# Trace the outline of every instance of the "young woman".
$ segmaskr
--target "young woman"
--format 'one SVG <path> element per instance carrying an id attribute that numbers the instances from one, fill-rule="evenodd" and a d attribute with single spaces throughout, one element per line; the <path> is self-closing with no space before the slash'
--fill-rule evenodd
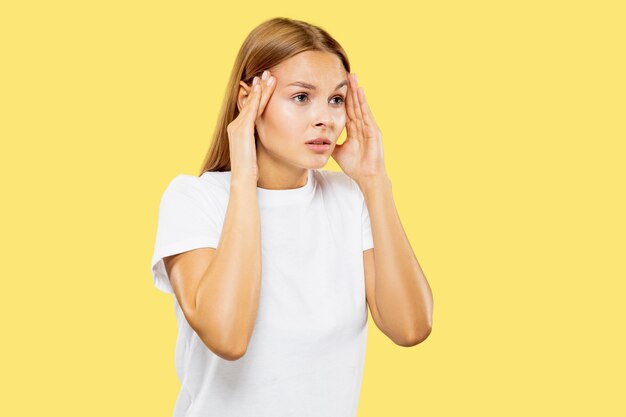
<path id="1" fill-rule="evenodd" d="M 161 199 L 152 271 L 156 288 L 173 295 L 179 331 L 176 349 L 176 369 L 181 385 L 173 416 L 265 417 L 302 416 L 355 417 L 358 405 L 367 336 L 368 305 L 376 326 L 399 346 L 414 346 L 429 335 L 432 321 L 432 294 L 400 224 L 383 160 L 382 137 L 342 47 L 323 29 L 301 21 L 277 17 L 261 24 L 250 33 L 238 54 L 213 140 L 199 176 L 180 174 L 169 183 Z M 321 170 L 332 155 L 343 172 Z M 342 146 L 336 143 L 345 126 L 348 135 Z"/>

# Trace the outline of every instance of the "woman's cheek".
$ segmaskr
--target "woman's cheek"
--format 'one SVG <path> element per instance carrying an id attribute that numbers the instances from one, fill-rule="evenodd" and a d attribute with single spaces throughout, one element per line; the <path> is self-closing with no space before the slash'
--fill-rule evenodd
<path id="1" fill-rule="evenodd" d="M 346 119 L 346 114 L 345 110 L 343 111 L 341 111 L 337 117 L 336 121 L 336 125 L 337 125 L 339 131 L 343 130 L 343 129 L 345 126 L 347 118 Z"/>
<path id="2" fill-rule="evenodd" d="M 298 106 L 293 104 L 288 101 L 287 101 L 281 105 L 283 113 L 286 117 L 294 118 L 298 117 L 301 113 L 301 109 L 298 108 Z"/>

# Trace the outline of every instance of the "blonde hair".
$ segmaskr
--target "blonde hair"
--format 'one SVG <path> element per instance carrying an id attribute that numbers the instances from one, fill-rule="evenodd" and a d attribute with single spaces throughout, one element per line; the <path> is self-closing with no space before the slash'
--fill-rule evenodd
<path id="1" fill-rule="evenodd" d="M 350 72 L 350 64 L 346 53 L 337 41 L 322 28 L 303 21 L 281 17 L 277 17 L 263 22 L 251 31 L 243 43 L 236 58 L 227 86 L 225 95 L 213 135 L 212 142 L 203 162 L 199 175 L 208 171 L 231 171 L 227 127 L 239 114 L 237 103 L 240 85 L 240 79 L 250 86 L 255 76 L 261 76 L 264 70 L 273 68 L 285 60 L 299 53 L 307 51 L 318 51 L 334 53 L 340 58 L 347 72 Z M 259 139 L 255 128 L 255 143 Z"/>

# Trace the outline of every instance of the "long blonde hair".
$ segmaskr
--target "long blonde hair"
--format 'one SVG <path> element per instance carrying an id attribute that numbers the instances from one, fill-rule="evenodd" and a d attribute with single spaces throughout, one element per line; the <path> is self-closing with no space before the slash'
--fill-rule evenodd
<path id="1" fill-rule="evenodd" d="M 252 30 L 242 44 L 235 61 L 228 84 L 210 147 L 206 155 L 199 174 L 209 171 L 231 171 L 227 127 L 239 114 L 237 103 L 240 85 L 240 79 L 250 86 L 255 76 L 261 76 L 263 71 L 274 67 L 283 61 L 299 53 L 311 50 L 334 53 L 340 58 L 347 72 L 350 72 L 350 64 L 346 53 L 339 43 L 322 28 L 303 21 L 282 17 L 276 17 L 262 23 Z M 258 139 L 258 135 L 255 128 L 255 144 Z"/>

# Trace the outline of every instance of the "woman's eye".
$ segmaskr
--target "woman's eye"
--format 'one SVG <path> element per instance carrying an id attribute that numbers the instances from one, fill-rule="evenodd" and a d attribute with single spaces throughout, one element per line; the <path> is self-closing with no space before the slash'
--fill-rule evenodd
<path id="1" fill-rule="evenodd" d="M 343 104 L 344 100 L 342 96 L 336 96 L 333 98 L 337 98 L 341 100 L 335 104 Z M 294 99 L 298 97 L 306 97 L 308 100 L 308 95 L 306 94 L 301 93 L 293 97 Z M 302 103 L 304 101 L 296 100 L 296 102 Z"/>
<path id="2" fill-rule="evenodd" d="M 308 96 L 305 94 L 299 94 L 295 96 L 294 97 L 294 98 L 299 97 L 303 97 L 301 96 L 306 97 Z M 301 102 L 302 101 L 296 100 L 297 102 Z"/>

